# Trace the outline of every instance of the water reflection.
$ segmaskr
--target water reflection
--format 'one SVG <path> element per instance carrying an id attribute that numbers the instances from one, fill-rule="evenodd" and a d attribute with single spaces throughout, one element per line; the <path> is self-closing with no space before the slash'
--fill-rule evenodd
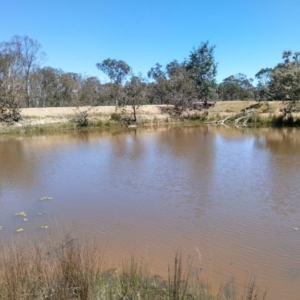
<path id="1" fill-rule="evenodd" d="M 139 251 L 157 257 L 157 270 L 178 248 L 187 249 L 188 253 L 198 255 L 194 247 L 201 251 L 203 272 L 207 274 L 210 267 L 209 259 L 212 253 L 215 267 L 211 273 L 221 281 L 228 275 L 238 278 L 248 269 L 261 275 L 262 282 L 273 284 L 276 295 L 285 295 L 289 291 L 289 299 L 296 299 L 300 291 L 299 276 L 300 260 L 296 234 L 291 227 L 300 227 L 300 184 L 300 140 L 299 129 L 263 129 L 257 130 L 208 126 L 196 127 L 154 128 L 112 132 L 89 132 L 85 131 L 26 137 L 0 137 L 0 197 L 1 203 L 0 220 L 7 230 L 7 234 L 14 232 L 19 220 L 13 217 L 16 211 L 26 210 L 30 220 L 24 226 L 25 232 L 35 232 L 43 220 L 55 220 L 56 226 L 62 226 L 66 221 L 77 225 L 79 235 L 93 234 L 107 243 L 107 252 L 118 258 L 130 251 Z M 53 200 L 47 202 L 39 200 L 41 196 L 52 196 Z M 42 217 L 35 216 L 38 211 L 46 212 Z"/>
<path id="2" fill-rule="evenodd" d="M 299 130 L 292 128 L 288 128 L 280 130 L 265 130 L 265 139 L 260 137 L 256 138 L 256 146 L 262 149 L 266 149 L 272 153 L 269 165 L 269 177 L 270 187 L 272 191 L 273 208 L 279 213 L 284 215 L 297 214 L 300 212 L 300 207 L 298 185 L 300 181 L 300 161 L 299 157 L 300 141 Z"/>
<path id="3" fill-rule="evenodd" d="M 143 153 L 143 143 L 142 139 L 137 136 L 140 134 L 137 130 L 130 130 L 125 134 L 115 134 L 111 141 L 112 154 L 114 157 L 123 159 L 126 158 L 130 158 L 130 160 L 136 160 L 140 158 Z"/>
<path id="4" fill-rule="evenodd" d="M 38 162 L 35 158 L 34 151 L 32 151 L 31 144 L 21 138 L 2 138 L 0 141 L 0 186 L 11 184 L 13 185 L 15 184 L 21 186 L 25 189 L 31 188 L 34 180 L 38 172 Z"/>
<path id="5" fill-rule="evenodd" d="M 76 135 L 80 141 L 88 142 L 89 140 L 89 131 L 87 130 L 81 130 L 83 131 L 78 131 L 76 134 Z"/>
<path id="6" fill-rule="evenodd" d="M 299 155 L 300 138 L 299 134 L 299 130 L 292 128 L 285 128 L 287 129 L 275 130 L 264 130 L 264 139 L 258 136 L 256 142 L 256 146 L 270 150 L 273 154 L 280 155 L 278 154 L 289 155 Z"/>

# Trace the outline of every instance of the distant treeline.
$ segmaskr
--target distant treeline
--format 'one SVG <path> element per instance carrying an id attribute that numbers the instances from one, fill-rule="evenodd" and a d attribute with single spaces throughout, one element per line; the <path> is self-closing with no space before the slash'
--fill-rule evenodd
<path id="1" fill-rule="evenodd" d="M 214 46 L 210 46 L 208 42 L 202 42 L 199 47 L 192 49 L 187 59 L 181 62 L 176 60 L 172 61 L 164 67 L 158 63 L 150 69 L 145 79 L 142 75 L 135 75 L 129 65 L 124 61 L 109 58 L 95 64 L 98 69 L 106 74 L 110 79 L 110 83 L 101 83 L 97 77 L 90 77 L 53 68 L 49 66 L 42 67 L 46 60 L 46 55 L 41 50 L 41 46 L 37 41 L 26 36 L 15 36 L 9 41 L 0 42 L 0 102 L 9 106 L 32 107 L 70 106 L 93 105 L 129 105 L 152 104 L 172 104 L 177 106 L 188 107 L 197 101 L 220 100 L 290 100 L 294 101 L 300 99 L 300 52 L 283 51 L 283 62 L 278 64 L 273 68 L 263 68 L 255 76 L 258 82 L 256 86 L 253 84 L 254 80 L 241 73 L 227 77 L 220 84 L 215 81 L 218 65 L 215 61 L 214 54 Z"/>

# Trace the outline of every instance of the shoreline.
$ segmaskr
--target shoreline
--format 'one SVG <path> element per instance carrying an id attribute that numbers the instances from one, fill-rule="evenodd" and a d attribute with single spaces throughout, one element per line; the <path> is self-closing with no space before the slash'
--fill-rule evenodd
<path id="1" fill-rule="evenodd" d="M 17 134 L 36 133 L 50 131 L 55 131 L 76 130 L 84 128 L 89 129 L 122 128 L 129 124 L 133 127 L 158 126 L 167 125 L 189 125 L 212 124 L 225 119 L 226 125 L 235 125 L 235 120 L 240 117 L 244 117 L 244 110 L 254 109 L 249 116 L 246 124 L 240 123 L 239 126 L 248 127 L 293 127 L 300 126 L 300 112 L 292 113 L 290 117 L 284 117 L 282 112 L 285 106 L 281 101 L 271 101 L 267 103 L 259 103 L 255 101 L 219 101 L 213 106 L 207 109 L 186 109 L 179 115 L 173 105 L 143 105 L 138 108 L 136 114 L 137 122 L 129 122 L 133 117 L 133 111 L 132 107 L 128 106 L 121 109 L 112 106 L 63 107 L 31 108 L 22 108 L 21 113 L 23 120 L 17 122 L 12 125 L 0 124 L 0 134 Z M 88 122 L 83 127 L 78 118 L 81 113 L 86 114 Z M 127 123 L 123 122 L 125 117 Z M 221 125 L 225 125 L 224 121 Z"/>
<path id="2" fill-rule="evenodd" d="M 167 275 L 162 276 L 151 271 L 151 264 L 142 257 L 140 258 L 135 255 L 131 255 L 122 259 L 119 263 L 112 265 L 106 265 L 107 259 L 103 249 L 99 244 L 88 238 L 81 240 L 67 231 L 59 233 L 52 232 L 38 241 L 29 239 L 25 240 L 20 238 L 1 247 L 0 292 L 0 299 L 6 300 L 11 299 L 78 299 L 88 300 L 99 299 L 138 299 L 177 300 L 197 299 L 201 300 L 224 299 L 266 299 L 267 289 L 261 291 L 254 275 L 246 279 L 244 287 L 240 287 L 229 278 L 227 282 L 216 287 L 211 284 L 210 277 L 204 275 L 201 268 L 194 266 L 191 260 L 187 261 L 180 251 L 174 253 L 166 263 Z"/>

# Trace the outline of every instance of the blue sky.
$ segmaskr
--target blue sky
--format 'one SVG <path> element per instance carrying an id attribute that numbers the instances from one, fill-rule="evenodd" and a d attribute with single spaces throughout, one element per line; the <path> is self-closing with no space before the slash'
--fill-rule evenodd
<path id="1" fill-rule="evenodd" d="M 252 78 L 262 67 L 272 67 L 281 61 L 282 50 L 300 51 L 300 0 L 150 0 L 19 0 L 0 0 L 0 41 L 8 41 L 14 35 L 27 35 L 40 43 L 48 59 L 45 64 L 65 71 L 81 73 L 90 76 L 97 76 L 104 82 L 105 76 L 96 68 L 95 64 L 107 58 L 121 59 L 128 63 L 136 74 L 140 71 L 145 77 L 148 70 L 158 62 L 164 65 L 175 59 L 181 61 L 188 56 L 191 50 L 202 42 L 209 40 L 211 45 L 215 45 L 215 59 L 219 63 L 217 81 L 221 82 L 224 78 L 241 72 Z"/>

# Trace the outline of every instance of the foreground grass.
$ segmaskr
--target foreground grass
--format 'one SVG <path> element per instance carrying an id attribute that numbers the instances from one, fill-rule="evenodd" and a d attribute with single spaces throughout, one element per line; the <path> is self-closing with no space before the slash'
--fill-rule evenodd
<path id="1" fill-rule="evenodd" d="M 99 247 L 93 242 L 81 242 L 66 234 L 62 239 L 58 238 L 53 239 L 49 242 L 33 242 L 25 245 L 19 240 L 0 249 L 0 299 L 18 300 L 25 299 L 61 300 L 80 299 L 84 300 L 101 299 L 119 300 L 140 299 L 174 300 L 197 299 L 205 300 L 220 299 L 237 299 L 231 287 L 221 288 L 217 294 L 213 294 L 208 285 L 203 282 L 199 275 L 191 273 L 191 266 L 187 266 L 184 272 L 180 253 L 175 254 L 174 265 L 168 268 L 168 278 L 164 280 L 158 276 L 151 276 L 148 265 L 139 262 L 134 258 L 125 261 L 119 269 L 109 270 L 103 270 L 103 257 Z M 259 295 L 255 280 L 251 280 L 247 289 L 246 295 L 238 298 L 246 300 L 265 299 L 265 295 Z"/>

